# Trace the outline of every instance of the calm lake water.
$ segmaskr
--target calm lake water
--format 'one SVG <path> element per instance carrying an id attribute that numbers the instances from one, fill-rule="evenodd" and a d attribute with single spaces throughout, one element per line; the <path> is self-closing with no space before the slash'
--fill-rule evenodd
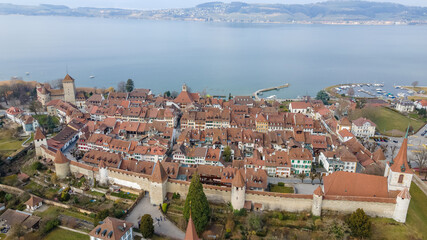
<path id="1" fill-rule="evenodd" d="M 182 83 L 186 83 L 195 91 L 206 89 L 208 93 L 226 95 L 230 92 L 234 95 L 245 95 L 253 93 L 257 89 L 290 83 L 290 88 L 265 94 L 290 98 L 309 94 L 313 95 L 320 89 L 333 84 L 355 82 L 371 82 L 384 83 L 388 86 L 408 84 L 414 81 L 427 85 L 427 26 L 338 26 L 316 25 L 268 25 L 155 21 L 90 18 L 58 17 L 0 16 L 0 80 L 6 80 L 13 76 L 20 76 L 27 80 L 48 81 L 65 76 L 67 65 L 69 74 L 76 79 L 77 86 L 96 87 L 116 86 L 118 82 L 133 78 L 137 87 L 152 89 L 156 93 L 172 90 L 179 91 Z M 96 76 L 92 80 L 88 76 Z"/>

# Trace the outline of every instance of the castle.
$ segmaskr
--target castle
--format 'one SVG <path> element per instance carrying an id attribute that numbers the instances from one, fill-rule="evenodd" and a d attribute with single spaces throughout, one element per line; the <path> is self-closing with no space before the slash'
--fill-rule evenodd
<path id="1" fill-rule="evenodd" d="M 324 177 L 324 185 L 319 187 L 311 194 L 288 194 L 253 190 L 246 188 L 250 180 L 242 169 L 233 168 L 230 178 L 231 186 L 217 186 L 204 184 L 204 191 L 209 201 L 221 203 L 231 203 L 234 209 L 244 208 L 258 210 L 280 210 L 292 212 L 307 211 L 319 217 L 323 211 L 335 211 L 345 213 L 350 213 L 361 207 L 368 215 L 382 217 L 391 218 L 399 222 L 405 223 L 411 197 L 409 191 L 412 178 L 412 173 L 407 163 L 407 137 L 406 137 L 396 157 L 388 162 L 386 168 L 384 176 L 376 176 L 350 172 L 338 171 Z M 137 172 L 115 166 L 106 157 L 95 159 L 99 165 L 88 164 L 81 161 L 69 160 L 60 150 L 49 146 L 49 142 L 41 131 L 37 129 L 34 139 L 37 156 L 42 156 L 53 160 L 56 174 L 61 180 L 72 174 L 82 174 L 87 178 L 103 184 L 112 184 L 149 192 L 151 203 L 158 205 L 164 202 L 168 193 L 179 193 L 184 198 L 188 192 L 190 182 L 173 176 L 175 172 L 166 171 L 163 165 L 171 163 L 159 161 L 155 162 L 153 167 L 141 170 Z M 136 161 L 136 164 L 144 165 L 144 161 Z"/>
<path id="2" fill-rule="evenodd" d="M 37 98 L 42 104 L 44 106 L 49 102 L 52 100 L 59 99 L 64 101 L 69 102 L 75 105 L 76 103 L 76 90 L 74 81 L 75 81 L 68 73 L 62 81 L 63 88 L 61 89 L 52 89 L 49 83 L 40 84 L 42 83 L 38 83 L 36 87 L 37 91 Z"/>

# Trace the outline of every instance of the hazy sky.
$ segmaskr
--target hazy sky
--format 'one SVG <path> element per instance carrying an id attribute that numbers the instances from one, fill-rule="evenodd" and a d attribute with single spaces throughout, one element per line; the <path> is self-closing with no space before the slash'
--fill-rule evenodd
<path id="1" fill-rule="evenodd" d="M 88 7 L 111 7 L 122 8 L 145 9 L 173 8 L 188 7 L 192 7 L 198 4 L 213 1 L 213 0 L 0 0 L 0 3 L 9 3 L 31 5 L 37 5 L 41 3 L 56 4 L 66 5 L 72 7 L 79 7 L 83 6 Z M 253 3 L 281 3 L 286 4 L 318 2 L 322 0 L 241 0 L 242 2 Z M 375 0 L 378 2 L 393 2 L 407 5 L 422 6 L 427 6 L 427 0 Z M 224 0 L 221 2 L 232 2 L 228 0 Z M 220 2 L 222 0 L 215 0 Z"/>

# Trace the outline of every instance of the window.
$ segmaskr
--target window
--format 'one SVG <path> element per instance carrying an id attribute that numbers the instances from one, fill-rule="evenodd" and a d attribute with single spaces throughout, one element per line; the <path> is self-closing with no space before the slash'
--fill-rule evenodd
<path id="1" fill-rule="evenodd" d="M 404 175 L 402 174 L 400 174 L 399 178 L 398 183 L 403 183 Z"/>

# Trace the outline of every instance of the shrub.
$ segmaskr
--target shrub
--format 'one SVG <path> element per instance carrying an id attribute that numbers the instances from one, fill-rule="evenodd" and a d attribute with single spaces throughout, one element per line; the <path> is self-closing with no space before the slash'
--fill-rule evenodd
<path id="1" fill-rule="evenodd" d="M 246 210 L 242 208 L 243 209 L 238 210 L 234 210 L 234 215 L 237 216 L 246 216 L 247 215 L 247 211 Z"/>
<path id="2" fill-rule="evenodd" d="M 163 203 L 162 205 L 162 209 L 163 213 L 167 213 L 168 207 L 168 203 Z"/>
<path id="3" fill-rule="evenodd" d="M 33 163 L 31 167 L 33 171 L 34 170 L 44 170 L 45 168 L 45 167 L 41 162 L 37 161 Z"/>
<path id="4" fill-rule="evenodd" d="M 152 215 L 146 214 L 145 215 L 141 217 L 140 225 L 140 229 L 141 233 L 142 234 L 144 238 L 150 238 L 153 236 L 154 232 L 153 220 L 151 216 Z"/>
<path id="5" fill-rule="evenodd" d="M 365 214 L 364 210 L 359 208 L 348 217 L 347 222 L 348 225 L 351 231 L 351 235 L 355 237 L 366 238 L 368 238 L 371 234 L 371 226 L 372 228 L 370 217 Z"/>
<path id="6" fill-rule="evenodd" d="M 178 193 L 173 193 L 172 199 L 180 199 L 180 194 Z"/>
<path id="7" fill-rule="evenodd" d="M 282 182 L 278 182 L 278 186 L 279 186 L 283 187 L 284 185 L 284 183 Z"/>
<path id="8" fill-rule="evenodd" d="M 125 214 L 123 210 L 119 209 L 115 209 L 114 212 L 114 217 L 116 218 L 120 218 L 118 219 L 122 218 Z"/>
<path id="9" fill-rule="evenodd" d="M 50 219 L 52 220 L 48 220 L 42 230 L 43 233 L 46 234 L 48 233 L 55 228 L 60 224 L 60 221 L 57 219 Z"/>

